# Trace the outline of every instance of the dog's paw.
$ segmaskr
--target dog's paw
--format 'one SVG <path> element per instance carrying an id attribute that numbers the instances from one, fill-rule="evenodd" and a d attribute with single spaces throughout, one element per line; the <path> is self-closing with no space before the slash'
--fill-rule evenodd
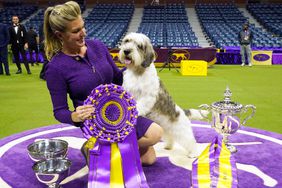
<path id="1" fill-rule="evenodd" d="M 193 159 L 198 157 L 199 155 L 197 152 L 193 151 L 191 152 L 186 156 L 189 158 Z"/>
<path id="2" fill-rule="evenodd" d="M 195 159 L 193 158 L 198 158 L 205 149 L 206 148 L 208 144 L 198 143 L 196 143 L 193 148 L 191 148 L 187 154 L 187 157 L 190 158 Z"/>

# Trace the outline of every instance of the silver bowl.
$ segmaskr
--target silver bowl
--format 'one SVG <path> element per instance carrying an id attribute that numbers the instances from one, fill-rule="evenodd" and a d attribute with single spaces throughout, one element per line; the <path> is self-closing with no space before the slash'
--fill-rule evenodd
<path id="1" fill-rule="evenodd" d="M 52 158 L 50 159 L 42 160 L 35 163 L 32 168 L 37 178 L 40 182 L 45 184 L 50 188 L 57 188 L 61 187 L 60 184 L 69 174 L 69 170 L 71 165 L 72 164 L 70 160 L 62 158 Z"/>
<path id="2" fill-rule="evenodd" d="M 51 158 L 65 158 L 67 154 L 68 148 L 68 144 L 66 141 L 57 139 L 45 139 L 33 143 L 31 144 L 27 147 L 28 153 L 31 159 L 35 161 L 38 161 Z"/>

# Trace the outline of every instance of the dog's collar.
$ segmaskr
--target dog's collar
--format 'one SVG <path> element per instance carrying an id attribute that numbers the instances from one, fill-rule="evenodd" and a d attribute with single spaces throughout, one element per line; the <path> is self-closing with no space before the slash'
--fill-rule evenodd
<path id="1" fill-rule="evenodd" d="M 142 67 L 145 68 L 149 67 L 144 60 L 141 64 Z"/>

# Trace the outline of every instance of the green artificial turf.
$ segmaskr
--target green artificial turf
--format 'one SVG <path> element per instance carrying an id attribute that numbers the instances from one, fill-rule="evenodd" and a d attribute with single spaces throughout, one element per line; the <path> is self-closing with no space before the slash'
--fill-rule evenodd
<path id="1" fill-rule="evenodd" d="M 257 111 L 254 117 L 246 123 L 247 126 L 263 129 L 274 132 L 282 133 L 282 120 L 280 117 L 282 105 L 282 73 L 282 66 L 264 66 L 242 67 L 238 65 L 216 65 L 208 69 L 208 77 L 200 77 L 182 76 L 173 69 L 170 71 L 166 68 L 158 74 L 162 80 L 175 101 L 178 105 L 184 108 L 197 108 L 198 105 L 205 103 L 210 104 L 213 102 L 223 100 L 223 92 L 228 84 L 233 94 L 232 100 L 244 104 L 253 104 L 257 107 Z M 45 82 L 39 79 L 39 74 L 42 65 L 31 67 L 32 75 L 27 75 L 23 65 L 23 74 L 15 75 L 16 69 L 15 65 L 10 65 L 11 72 L 12 76 L 0 75 L 0 138 L 34 128 L 58 123 L 53 117 L 51 100 Z"/>
<path id="2" fill-rule="evenodd" d="M 0 138 L 12 134 L 39 127 L 57 123 L 52 114 L 52 106 L 49 94 L 46 85 L 45 81 L 43 81 L 39 78 L 39 74 L 42 67 L 42 65 L 38 66 L 30 66 L 32 72 L 31 76 L 27 74 L 24 66 L 22 64 L 23 74 L 15 74 L 16 70 L 16 65 L 10 65 L 11 76 L 0 75 L 0 128 Z"/>
<path id="3" fill-rule="evenodd" d="M 202 103 L 210 104 L 214 102 L 223 100 L 223 94 L 226 87 L 228 85 L 232 93 L 232 101 L 238 102 L 244 105 L 249 104 L 255 105 L 257 109 L 255 116 L 246 123 L 246 126 L 254 127 L 278 133 L 282 133 L 282 120 L 280 116 L 282 107 L 282 95 L 281 97 L 282 89 L 282 66 L 264 66 L 242 67 L 238 65 L 214 65 L 213 67 L 208 69 L 208 77 L 198 77 L 182 76 L 174 70 L 163 72 L 161 72 L 160 76 L 163 81 L 176 102 L 178 104 L 183 108 L 196 108 Z"/>

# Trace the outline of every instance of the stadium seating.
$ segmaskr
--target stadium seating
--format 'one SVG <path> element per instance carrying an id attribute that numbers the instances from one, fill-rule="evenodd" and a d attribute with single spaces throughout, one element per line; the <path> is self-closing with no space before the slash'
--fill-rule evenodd
<path id="1" fill-rule="evenodd" d="M 106 44 L 110 48 L 115 48 L 122 37 L 126 32 L 134 11 L 134 4 L 97 4 L 92 10 L 85 19 L 86 26 L 88 38 L 96 38 L 100 40 Z"/>
<path id="2" fill-rule="evenodd" d="M 168 4 L 165 6 L 153 6 L 149 5 L 144 7 L 143 18 L 142 16 L 142 21 L 137 31 L 147 35 L 151 40 L 153 46 L 158 47 L 169 47 L 167 48 L 176 47 L 198 47 L 199 45 L 198 40 L 191 28 L 188 22 L 187 15 L 186 16 L 185 6 L 182 4 Z"/>
<path id="3" fill-rule="evenodd" d="M 23 5 L 20 4 L 16 6 L 7 6 L 2 9 L 1 8 L 0 15 L 0 22 L 5 24 L 10 25 L 12 22 L 12 16 L 17 15 L 19 17 L 20 21 L 22 21 L 27 18 L 36 11 L 37 11 L 37 7 L 35 6 L 33 6 Z"/>
<path id="4" fill-rule="evenodd" d="M 155 47 L 179 48 L 194 47 L 199 47 L 198 40 L 188 21 L 184 4 L 174 3 L 163 5 L 145 5 L 141 23 L 137 31 L 147 35 L 151 40 Z M 242 27 L 243 23 L 248 22 L 248 18 L 244 17 L 237 7 L 233 3 L 217 4 L 196 4 L 195 9 L 206 38 L 217 48 L 224 48 L 227 46 L 239 46 L 238 39 L 238 34 Z M 87 31 L 87 38 L 96 38 L 102 41 L 110 48 L 116 48 L 120 40 L 126 33 L 134 11 L 134 4 L 96 4 L 92 10 L 88 14 L 84 14 L 85 24 Z M 282 4 L 267 4 L 255 3 L 246 5 L 249 11 L 267 30 L 263 28 L 257 27 L 253 24 L 250 24 L 250 28 L 254 35 L 252 47 L 259 48 L 267 47 L 268 48 L 282 48 Z M 19 1 L 21 3 L 6 3 L 4 8 L 0 9 L 0 20 L 2 23 L 11 24 L 11 19 L 12 15 L 18 15 L 23 22 L 27 29 L 32 26 L 38 32 L 43 23 L 45 9 L 23 4 Z M 87 7 L 82 3 L 85 1 L 80 1 L 82 12 Z"/>
<path id="5" fill-rule="evenodd" d="M 271 32 L 281 37 L 282 37 L 282 4 L 248 4 L 247 7 L 247 9 L 257 20 L 259 22 L 267 29 Z"/>
<path id="6" fill-rule="evenodd" d="M 224 48 L 227 46 L 239 46 L 238 37 L 238 32 L 242 29 L 242 25 L 248 21 L 238 9 L 234 4 L 198 4 L 195 8 L 200 21 L 207 38 L 209 38 L 212 42 L 217 48 Z M 255 24 L 250 24 L 250 29 L 253 33 L 253 40 L 252 47 L 258 48 L 269 47 L 282 47 L 282 42 L 280 38 L 274 36 L 270 33 L 259 27 L 255 27 Z"/>
<path id="7" fill-rule="evenodd" d="M 42 27 L 43 26 L 44 14 L 45 9 L 39 9 L 33 17 L 28 19 L 25 23 L 26 24 L 24 24 L 27 30 L 31 27 L 33 27 L 36 32 L 39 33 L 39 27 Z"/>

